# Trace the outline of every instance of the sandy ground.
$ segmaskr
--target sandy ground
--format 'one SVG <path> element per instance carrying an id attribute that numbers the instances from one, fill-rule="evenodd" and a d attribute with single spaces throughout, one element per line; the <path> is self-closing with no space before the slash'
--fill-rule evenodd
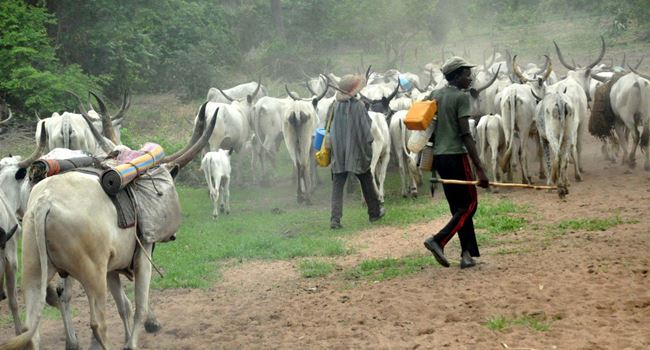
<path id="1" fill-rule="evenodd" d="M 142 334 L 140 344 L 143 349 L 519 349 L 650 349 L 650 239 L 648 235 L 650 226 L 650 173 L 603 161 L 596 141 L 589 139 L 584 156 L 585 182 L 572 184 L 567 200 L 561 200 L 553 193 L 524 190 L 503 192 L 497 195 L 529 206 L 526 229 L 505 235 L 498 245 L 483 247 L 479 266 L 461 271 L 457 265 L 458 241 L 455 237 L 445 253 L 455 264 L 450 268 L 428 267 L 413 275 L 381 282 L 348 280 L 336 273 L 325 278 L 304 279 L 295 271 L 299 261 L 255 262 L 234 265 L 225 271 L 223 280 L 208 290 L 155 290 L 151 294 L 162 328 L 157 334 Z M 375 228 L 350 237 L 349 244 L 357 248 L 358 253 L 333 260 L 338 266 L 347 267 L 369 258 L 398 257 L 425 252 L 421 242 L 445 223 L 444 219 L 405 227 Z M 618 216 L 625 222 L 604 231 L 569 230 L 564 236 L 549 237 L 547 227 L 567 219 L 612 218 Z M 516 318 L 526 317 L 550 323 L 549 331 L 540 332 L 523 325 L 513 325 L 502 331 L 494 331 L 486 327 L 486 321 L 497 316 Z M 87 348 L 90 336 L 86 298 L 79 289 L 72 303 L 79 312 L 74 321 L 82 346 Z M 43 320 L 41 336 L 45 349 L 64 349 L 61 321 Z M 122 346 L 122 327 L 114 307 L 109 305 L 109 336 L 113 347 Z M 0 327 L 0 341 L 13 335 L 13 327 Z M 6 301 L 0 304 L 0 315 L 9 313 Z"/>

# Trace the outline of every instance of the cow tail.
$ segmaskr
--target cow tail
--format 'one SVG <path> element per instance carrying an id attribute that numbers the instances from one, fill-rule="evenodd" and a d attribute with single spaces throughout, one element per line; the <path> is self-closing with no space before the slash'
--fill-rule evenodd
<path id="1" fill-rule="evenodd" d="M 27 331 L 13 338 L 0 346 L 0 350 L 16 350 L 25 348 L 27 344 L 31 341 L 39 325 L 43 309 L 45 307 L 48 272 L 48 259 L 46 250 L 45 227 L 47 217 L 50 211 L 49 206 L 45 205 L 37 208 L 35 214 L 30 218 L 34 233 L 40 264 L 40 284 L 39 288 L 40 294 L 37 301 L 37 315 L 27 326 Z M 24 234 L 24 239 L 27 238 L 27 234 Z M 23 280 L 26 278 L 23 275 Z"/>
<path id="2" fill-rule="evenodd" d="M 487 132 L 489 122 L 491 121 L 492 115 L 487 115 L 482 117 L 486 120 L 481 125 L 480 121 L 477 126 L 477 131 L 479 152 L 481 161 L 485 164 L 486 156 L 486 151 L 488 147 Z"/>

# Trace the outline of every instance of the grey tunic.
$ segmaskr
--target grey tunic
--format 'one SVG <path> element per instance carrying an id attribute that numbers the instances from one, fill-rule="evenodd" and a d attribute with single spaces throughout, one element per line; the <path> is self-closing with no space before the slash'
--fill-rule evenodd
<path id="1" fill-rule="evenodd" d="M 373 137 L 371 131 L 371 120 L 365 107 L 360 101 L 355 98 L 345 101 L 340 101 L 335 104 L 333 118 L 330 128 L 331 154 L 331 168 L 333 173 L 351 172 L 357 174 L 363 174 L 369 170 L 372 157 L 372 147 Z"/>

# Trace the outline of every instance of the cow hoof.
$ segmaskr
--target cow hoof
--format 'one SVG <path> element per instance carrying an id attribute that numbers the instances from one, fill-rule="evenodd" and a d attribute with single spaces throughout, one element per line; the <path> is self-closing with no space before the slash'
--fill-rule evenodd
<path id="1" fill-rule="evenodd" d="M 147 333 L 157 333 L 159 330 L 160 332 L 161 327 L 160 323 L 157 321 L 146 321 L 144 326 Z"/>
<path id="2" fill-rule="evenodd" d="M 230 210 L 226 210 L 225 213 L 226 215 L 230 215 Z"/>
<path id="3" fill-rule="evenodd" d="M 212 220 L 216 220 L 215 221 L 218 219 L 218 215 L 212 215 Z"/>
<path id="4" fill-rule="evenodd" d="M 65 350 L 79 350 L 80 348 L 78 344 L 78 343 L 67 344 L 66 342 Z"/>
<path id="5" fill-rule="evenodd" d="M 1 301 L 7 298 L 7 297 L 4 291 L 0 291 L 0 301 Z"/>
<path id="6" fill-rule="evenodd" d="M 577 182 L 582 182 L 583 180 L 582 176 L 579 176 L 577 175 L 576 174 L 575 179 Z"/>

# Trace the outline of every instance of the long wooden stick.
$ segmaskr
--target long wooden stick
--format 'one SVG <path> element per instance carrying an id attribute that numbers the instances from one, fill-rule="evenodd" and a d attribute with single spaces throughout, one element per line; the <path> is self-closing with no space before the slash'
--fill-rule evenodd
<path id="1" fill-rule="evenodd" d="M 522 188 L 535 189 L 540 190 L 544 189 L 549 190 L 555 190 L 559 187 L 555 186 L 536 185 L 509 183 L 493 182 L 489 182 L 489 186 L 499 187 Z M 477 180 L 470 181 L 468 180 L 440 179 L 441 178 L 431 178 L 430 181 L 432 183 L 453 184 L 462 185 L 478 185 L 479 181 Z"/>

